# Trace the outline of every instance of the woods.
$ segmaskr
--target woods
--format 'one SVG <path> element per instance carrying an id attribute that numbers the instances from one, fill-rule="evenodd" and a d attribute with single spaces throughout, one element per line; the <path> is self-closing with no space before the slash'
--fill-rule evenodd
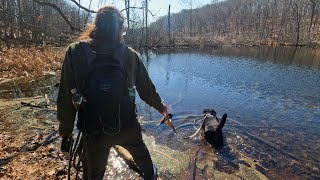
<path id="1" fill-rule="evenodd" d="M 178 4 L 185 9 L 177 13 L 170 12 L 170 6 L 166 9 L 162 9 L 164 16 L 159 16 L 159 12 L 149 7 L 157 0 L 125 0 L 120 2 L 114 2 L 125 18 L 124 24 L 126 32 L 124 39 L 126 43 L 133 47 L 146 50 L 156 48 L 184 48 L 217 47 L 234 45 L 263 46 L 297 46 L 320 47 L 320 0 L 226 0 L 222 1 L 214 0 L 209 4 L 199 7 L 199 2 L 194 0 L 178 0 Z M 70 43 L 78 40 L 79 35 L 95 17 L 95 8 L 113 2 L 104 0 L 95 1 L 90 0 L 0 0 L 0 69 L 4 78 L 25 75 L 41 75 L 47 71 L 59 69 L 64 52 L 64 48 Z M 40 67 L 36 68 L 39 63 L 29 63 L 35 59 L 40 62 L 43 57 L 45 59 Z M 50 47 L 63 47 L 57 50 Z"/>
<path id="2" fill-rule="evenodd" d="M 215 44 L 272 45 L 306 45 L 311 46 L 318 45 L 320 40 L 320 29 L 319 25 L 320 21 L 319 0 L 233 0 L 215 1 L 202 7 L 196 7 L 196 1 L 192 0 L 180 0 L 179 4 L 185 8 L 187 8 L 178 13 L 170 13 L 170 18 L 167 16 L 158 17 L 156 12 L 152 12 L 148 7 L 155 0 L 143 0 L 139 1 L 125 0 L 121 3 L 125 6 L 121 10 L 126 19 L 125 25 L 128 33 L 125 37 L 126 42 L 136 47 L 145 47 L 164 46 L 169 44 L 169 34 L 171 37 L 173 45 L 186 44 L 196 44 L 204 46 Z M 92 21 L 95 13 L 92 0 L 85 3 L 80 0 L 57 0 L 53 1 L 45 0 L 0 0 L 0 50 L 6 49 L 11 47 L 49 44 L 62 46 L 71 41 L 73 37 L 77 37 L 86 26 L 86 25 Z M 112 3 L 107 1 L 99 1 L 101 6 L 104 3 Z M 150 21 L 150 17 L 156 18 L 156 21 Z"/>
<path id="3" fill-rule="evenodd" d="M 91 15 L 74 5 L 71 1 L 67 3 L 66 1 L 62 0 L 49 1 L 33 0 L 0 0 L 0 34 L 1 32 L 0 41 L 0 50 L 4 48 L 17 47 L 21 45 L 26 46 L 33 44 L 37 45 L 42 44 L 48 44 L 53 43 L 64 44 L 71 34 L 81 31 L 90 19 Z"/>
<path id="4" fill-rule="evenodd" d="M 226 0 L 210 4 L 194 9 L 192 7 L 192 1 L 185 1 L 189 8 L 171 16 L 171 30 L 175 39 L 179 41 L 184 38 L 189 38 L 202 41 L 200 43 L 212 42 L 226 44 L 263 45 L 312 45 L 319 44 L 320 38 L 320 31 L 319 22 L 320 24 L 319 0 Z M 151 25 L 150 29 L 158 27 L 163 27 L 163 32 L 167 28 L 166 17 L 162 17 Z"/>

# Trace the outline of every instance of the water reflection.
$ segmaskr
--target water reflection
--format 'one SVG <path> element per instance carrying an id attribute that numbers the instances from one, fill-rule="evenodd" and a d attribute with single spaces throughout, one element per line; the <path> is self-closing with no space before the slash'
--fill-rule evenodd
<path id="1" fill-rule="evenodd" d="M 186 53 L 207 54 L 221 56 L 226 56 L 230 57 L 231 56 L 239 58 L 239 57 L 252 58 L 256 60 L 263 61 L 269 61 L 274 63 L 285 64 L 290 64 L 309 67 L 320 68 L 320 49 L 316 49 L 301 47 L 291 48 L 293 47 L 226 47 L 214 49 L 210 48 L 206 48 L 199 50 L 200 49 L 192 50 L 194 49 L 182 50 L 176 50 L 175 53 L 180 52 Z M 156 52 L 159 54 L 168 54 L 168 51 L 164 50 L 160 50 Z"/>
<path id="2" fill-rule="evenodd" d="M 170 70 L 171 64 L 171 53 L 168 54 L 167 66 L 166 69 L 167 67 L 166 76 L 166 83 L 164 84 L 168 85 L 170 79 L 170 75 L 171 69 Z"/>

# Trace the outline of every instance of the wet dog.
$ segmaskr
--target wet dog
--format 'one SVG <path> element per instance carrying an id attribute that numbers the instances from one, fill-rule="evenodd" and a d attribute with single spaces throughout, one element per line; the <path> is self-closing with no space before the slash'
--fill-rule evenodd
<path id="1" fill-rule="evenodd" d="M 201 128 L 202 129 L 204 133 L 204 137 L 207 142 L 212 146 L 216 148 L 221 148 L 223 145 L 223 139 L 222 128 L 223 128 L 227 118 L 227 114 L 225 113 L 221 119 L 216 116 L 216 112 L 212 109 L 206 109 L 202 112 L 204 113 L 203 119 L 204 118 Z"/>

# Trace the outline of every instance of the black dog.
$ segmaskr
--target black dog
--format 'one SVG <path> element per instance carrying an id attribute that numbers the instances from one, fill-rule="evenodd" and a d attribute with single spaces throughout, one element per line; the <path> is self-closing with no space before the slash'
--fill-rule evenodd
<path id="1" fill-rule="evenodd" d="M 204 137 L 207 142 L 212 146 L 217 148 L 221 148 L 223 145 L 223 139 L 222 128 L 223 128 L 227 118 L 227 116 L 226 112 L 220 120 L 216 115 L 216 112 L 212 109 L 206 109 L 203 111 L 204 115 L 204 120 L 202 125 L 201 128 L 204 132 Z"/>

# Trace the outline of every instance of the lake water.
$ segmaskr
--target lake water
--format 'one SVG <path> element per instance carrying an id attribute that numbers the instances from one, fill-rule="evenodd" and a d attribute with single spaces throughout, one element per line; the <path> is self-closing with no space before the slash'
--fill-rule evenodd
<path id="1" fill-rule="evenodd" d="M 232 166 L 236 157 L 241 154 L 256 159 L 260 164 L 265 174 L 270 178 L 302 178 L 315 179 L 320 178 L 320 70 L 320 51 L 301 48 L 262 48 L 232 47 L 212 50 L 208 49 L 192 51 L 188 50 L 183 51 L 150 53 L 143 56 L 145 64 L 158 91 L 169 107 L 169 111 L 174 114 L 173 122 L 175 126 L 191 123 L 199 124 L 202 117 L 202 111 L 206 108 L 214 108 L 220 118 L 225 112 L 229 115 L 224 129 L 225 145 L 219 152 L 223 163 Z M 173 135 L 170 129 L 164 126 L 156 127 L 154 123 L 146 123 L 143 127 L 153 129 L 150 133 L 156 136 L 157 141 L 177 149 L 182 149 L 185 144 L 202 145 L 195 140 L 187 140 L 181 138 L 184 136 L 192 134 L 195 130 L 193 126 L 185 126 L 178 129 L 178 135 Z M 161 118 L 156 111 L 138 100 L 138 112 L 152 122 Z"/>

